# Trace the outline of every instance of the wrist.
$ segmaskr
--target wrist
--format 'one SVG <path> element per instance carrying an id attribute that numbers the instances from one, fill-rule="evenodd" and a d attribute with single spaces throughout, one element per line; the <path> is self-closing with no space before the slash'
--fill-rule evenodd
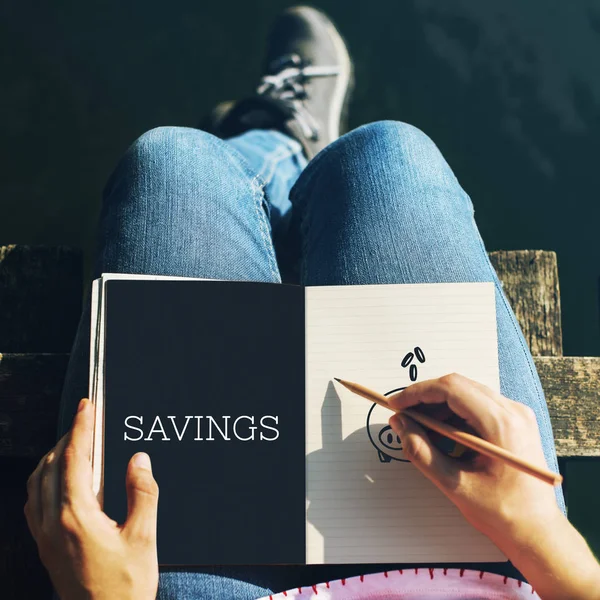
<path id="1" fill-rule="evenodd" d="M 533 551 L 537 548 L 547 546 L 549 537 L 562 538 L 566 530 L 571 530 L 572 526 L 564 514 L 557 507 L 546 511 L 537 511 L 531 514 L 507 515 L 501 522 L 501 526 L 495 535 L 489 537 L 506 553 L 513 553 L 525 550 L 529 552 Z"/>
<path id="2" fill-rule="evenodd" d="M 524 510 L 522 505 L 518 507 L 513 502 L 495 508 L 493 514 L 482 518 L 475 519 L 466 514 L 467 519 L 484 534 L 509 557 L 522 548 L 531 548 L 544 543 L 544 537 L 548 531 L 555 531 L 569 525 L 568 521 L 556 504 L 532 507 L 528 510 Z"/>
<path id="3" fill-rule="evenodd" d="M 600 567 L 585 540 L 562 513 L 557 509 L 556 513 L 544 515 L 539 519 L 533 518 L 526 522 L 515 523 L 510 532 L 506 533 L 498 546 L 525 577 L 543 599 L 548 600 L 573 598 L 600 599 Z"/>

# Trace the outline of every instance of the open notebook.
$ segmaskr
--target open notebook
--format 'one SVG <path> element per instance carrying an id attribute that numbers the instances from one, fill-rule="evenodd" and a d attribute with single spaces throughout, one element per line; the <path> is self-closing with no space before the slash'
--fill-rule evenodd
<path id="1" fill-rule="evenodd" d="M 425 379 L 456 371 L 499 390 L 494 288 L 489 283 L 313 287 L 106 274 L 93 284 L 90 392 L 97 414 L 92 458 L 95 490 L 108 515 L 121 522 L 126 518 L 125 466 L 135 451 L 149 452 L 160 489 L 158 528 L 159 563 L 165 565 L 216 564 L 478 562 L 507 560 L 493 545 L 466 522 L 455 507 L 402 455 L 402 441 L 388 428 L 389 413 L 334 383 L 334 376 L 358 382 L 385 393 Z"/>

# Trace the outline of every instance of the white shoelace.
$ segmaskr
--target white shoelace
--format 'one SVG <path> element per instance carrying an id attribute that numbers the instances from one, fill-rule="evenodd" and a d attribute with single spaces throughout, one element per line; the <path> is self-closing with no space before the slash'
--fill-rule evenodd
<path id="1" fill-rule="evenodd" d="M 293 65 L 287 66 L 275 74 L 263 76 L 257 90 L 257 94 L 281 101 L 290 108 L 295 119 L 308 139 L 314 140 L 318 139 L 319 129 L 317 122 L 304 105 L 303 100 L 308 96 L 304 85 L 311 78 L 337 76 L 340 72 L 340 68 L 333 66 L 317 66 L 303 65 L 299 56 L 291 54 L 284 63 Z"/>

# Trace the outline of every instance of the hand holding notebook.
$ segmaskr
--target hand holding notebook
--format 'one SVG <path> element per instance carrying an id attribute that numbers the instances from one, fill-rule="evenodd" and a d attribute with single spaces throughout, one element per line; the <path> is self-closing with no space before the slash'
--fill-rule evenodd
<path id="1" fill-rule="evenodd" d="M 159 576 L 156 546 L 156 530 L 158 491 L 147 455 L 141 454 L 132 457 L 128 465 L 126 477 L 118 484 L 127 489 L 128 509 L 127 518 L 121 523 L 116 523 L 101 510 L 92 490 L 92 467 L 89 461 L 94 427 L 94 408 L 88 399 L 82 399 L 70 430 L 40 462 L 28 481 L 28 496 L 25 513 L 30 530 L 37 544 L 41 561 L 48 571 L 53 587 L 61 600 L 74 600 L 84 598 L 89 600 L 124 599 L 148 600 L 155 599 Z"/>

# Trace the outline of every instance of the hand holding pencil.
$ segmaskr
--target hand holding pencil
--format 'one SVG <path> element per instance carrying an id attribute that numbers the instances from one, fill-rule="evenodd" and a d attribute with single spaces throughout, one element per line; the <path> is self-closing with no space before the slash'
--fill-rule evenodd
<path id="1" fill-rule="evenodd" d="M 457 428 L 444 422 L 410 408 L 397 409 L 390 401 L 391 399 L 384 396 L 359 384 L 335 378 L 341 384 L 355 393 L 384 407 L 409 417 L 421 425 L 447 438 L 455 441 L 464 449 L 469 448 L 484 455 L 501 460 L 511 466 L 553 485 L 560 485 L 563 479 L 561 475 L 532 463 L 520 457 L 501 447 L 494 445 L 486 440 Z"/>
<path id="2" fill-rule="evenodd" d="M 562 516 L 557 505 L 553 487 L 548 482 L 554 483 L 554 475 L 546 473 L 546 477 L 532 476 L 532 470 L 539 474 L 547 471 L 536 419 L 531 409 L 463 376 L 452 374 L 441 378 L 413 384 L 401 392 L 378 400 L 387 403 L 392 411 L 389 424 L 402 440 L 405 455 L 461 510 L 465 518 L 502 548 L 505 537 L 516 530 L 525 531 Z M 432 441 L 429 432 L 446 417 L 457 417 L 478 435 L 465 434 L 457 428 L 449 427 L 463 435 L 459 442 L 466 446 L 473 437 L 493 449 L 516 458 L 516 462 L 534 469 L 519 468 L 513 461 L 501 459 L 495 451 L 484 454 L 480 451 L 470 460 L 452 458 L 443 453 Z M 435 408 L 437 419 L 429 419 L 429 423 L 425 428 L 416 421 L 414 415 L 422 422 L 423 412 L 415 409 L 422 404 Z M 367 396 L 355 389 L 360 395 Z"/>

